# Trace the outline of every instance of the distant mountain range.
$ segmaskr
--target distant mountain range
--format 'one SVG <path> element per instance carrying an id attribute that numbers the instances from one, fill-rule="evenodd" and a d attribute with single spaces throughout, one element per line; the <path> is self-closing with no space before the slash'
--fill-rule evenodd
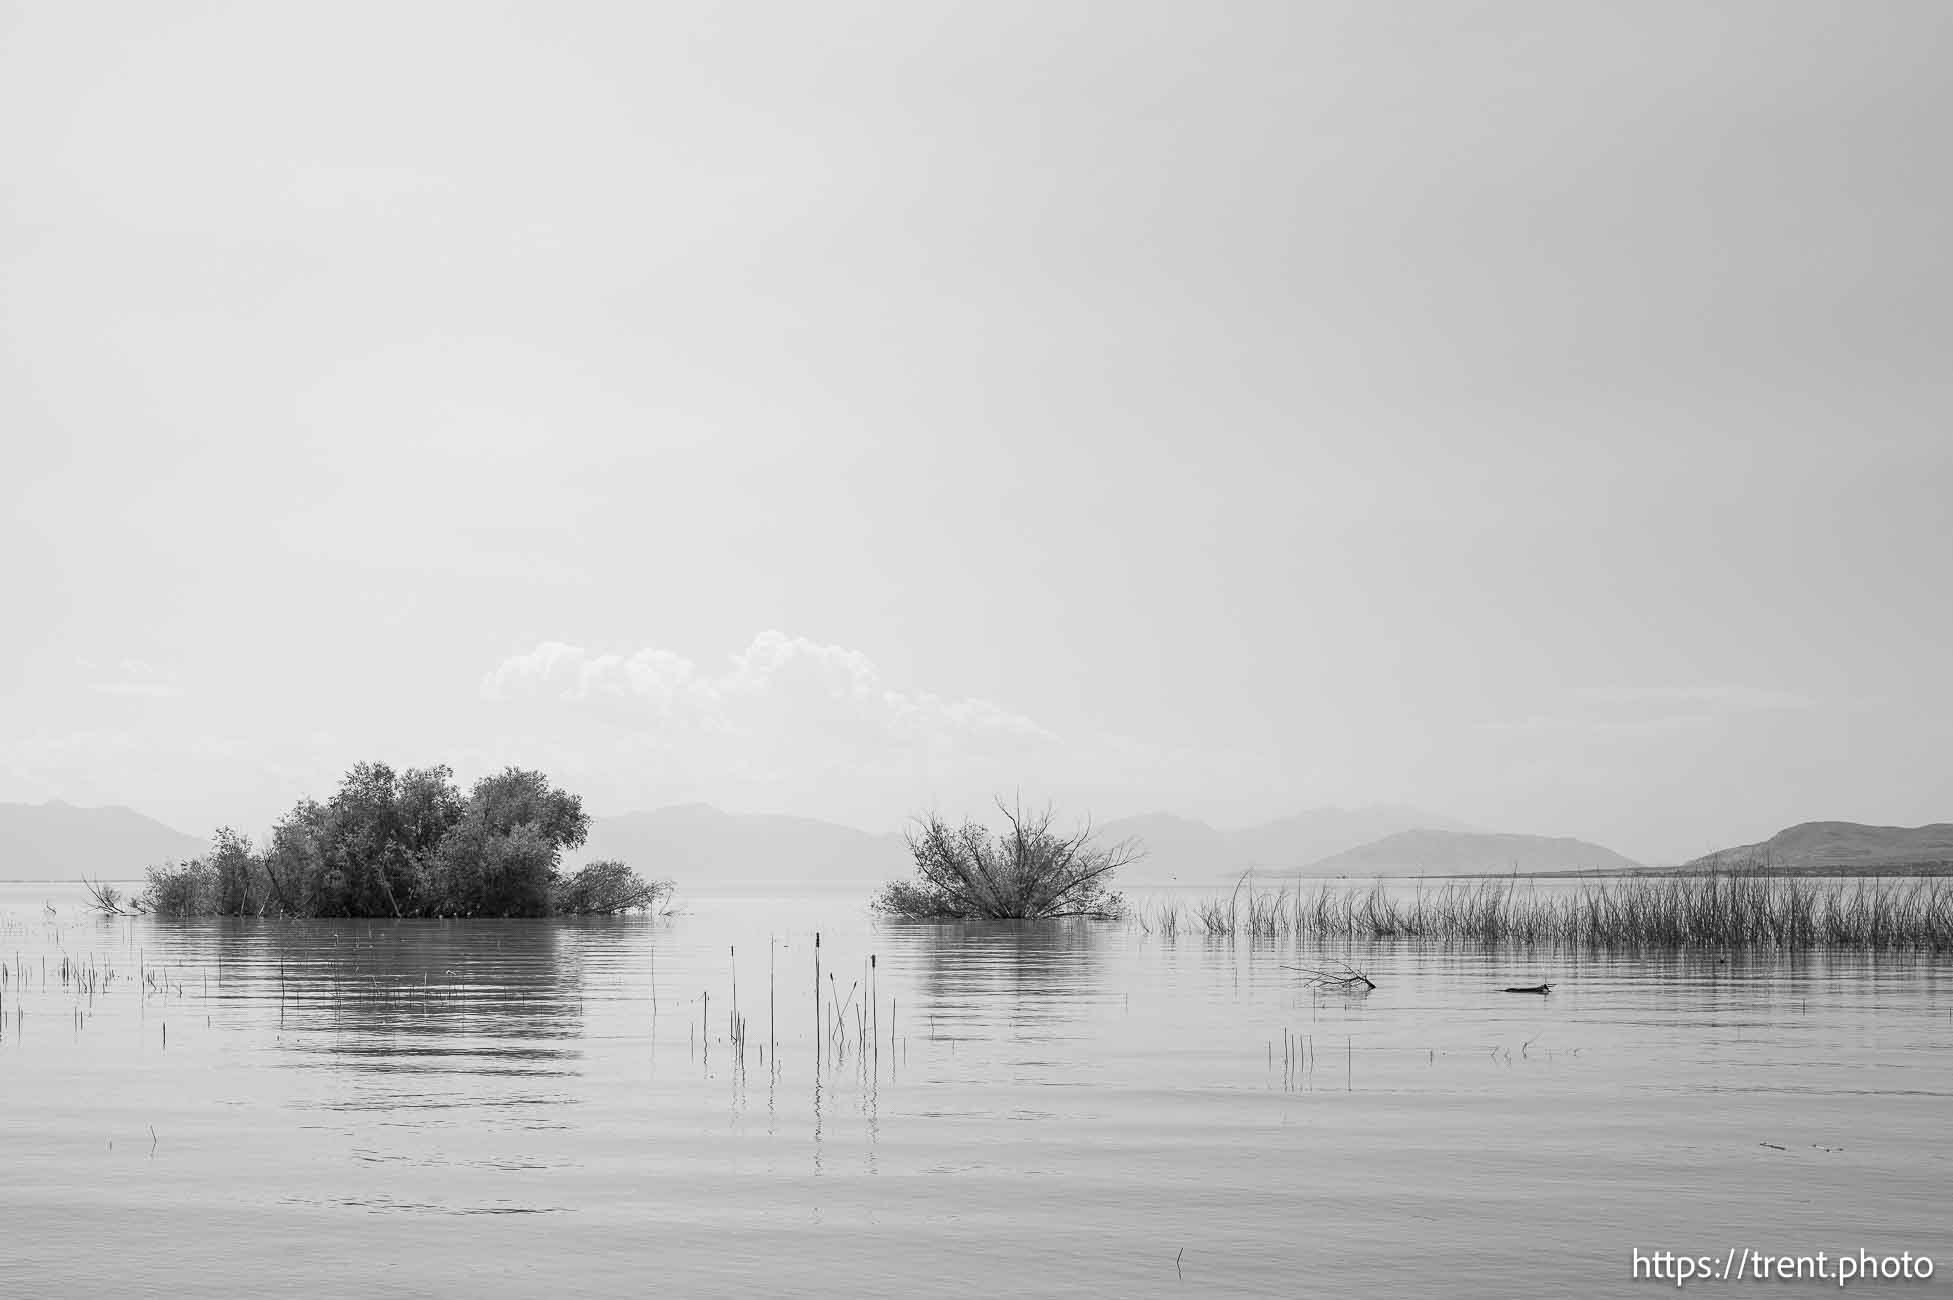
<path id="1" fill-rule="evenodd" d="M 1641 865 L 1612 850 L 1579 839 L 1518 834 L 1496 834 L 1420 829 L 1401 832 L 1312 863 L 1310 874 L 1374 875 L 1401 872 L 1457 873 L 1500 872 L 1610 871 L 1629 870 Z"/>
<path id="2" fill-rule="evenodd" d="M 1386 806 L 1316 809 L 1246 829 L 1221 830 L 1201 821 L 1163 813 L 1113 820 L 1095 828 L 1100 844 L 1131 839 L 1146 855 L 1121 874 L 1128 887 L 1216 884 L 1249 871 L 1268 875 L 1371 876 L 1384 874 L 1635 870 L 1638 864 L 1609 848 L 1576 839 L 1480 832 L 1417 808 Z M 567 866 L 601 858 L 620 858 L 648 877 L 671 878 L 686 892 L 839 886 L 867 888 L 911 874 L 914 866 L 901 833 L 874 833 L 806 817 L 732 814 L 702 803 L 594 819 L 587 843 Z M 36 805 L 0 802 L 0 879 L 137 879 L 152 865 L 205 853 L 205 842 L 124 807 L 85 808 L 52 801 Z M 1789 828 L 1763 842 L 1727 848 L 1688 863 L 1682 870 L 1762 866 L 1783 871 L 1953 870 L 1953 823 L 1906 828 L 1815 821 Z"/>
<path id="3" fill-rule="evenodd" d="M 1912 828 L 1868 825 L 1848 822 L 1809 822 L 1790 827 L 1764 841 L 1719 850 L 1687 863 L 1689 869 L 1761 867 L 1802 872 L 1926 869 L 1953 870 L 1953 823 L 1937 823 Z"/>
<path id="4" fill-rule="evenodd" d="M 810 884 L 871 885 L 911 874 L 914 866 L 902 835 L 873 833 L 817 820 L 787 816 L 731 814 L 701 803 L 593 819 L 588 840 L 570 864 L 605 858 L 622 859 L 646 877 L 672 878 L 681 889 L 792 887 Z M 55 801 L 37 805 L 0 802 L 0 880 L 139 880 L 150 866 L 201 855 L 209 849 L 207 842 L 124 807 L 81 807 Z"/>
<path id="5" fill-rule="evenodd" d="M 1410 830 L 1469 831 L 1465 823 L 1420 809 L 1396 805 L 1379 805 L 1351 809 L 1323 807 L 1244 829 L 1224 831 L 1197 820 L 1161 813 L 1115 820 L 1098 827 L 1099 838 L 1106 843 L 1131 838 L 1144 848 L 1146 856 L 1127 873 L 1130 878 L 1157 883 L 1204 883 L 1251 871 L 1272 874 L 1335 874 L 1337 869 L 1318 870 L 1323 859 Z"/>
<path id="6" fill-rule="evenodd" d="M 647 876 L 673 878 L 682 890 L 707 891 L 717 888 L 793 887 L 814 883 L 870 886 L 912 874 L 913 862 L 901 833 L 877 834 L 809 818 L 728 813 L 703 803 L 595 819 L 578 861 L 617 857 Z M 1327 856 L 1413 827 L 1458 828 L 1461 823 L 1411 807 L 1379 806 L 1355 809 L 1321 808 L 1243 830 L 1223 831 L 1197 820 L 1161 813 L 1110 821 L 1095 827 L 1095 840 L 1103 845 L 1131 839 L 1146 855 L 1121 874 L 1123 882 L 1135 886 L 1215 882 L 1249 870 L 1291 875 Z"/>
<path id="7" fill-rule="evenodd" d="M 204 853 L 207 843 L 124 807 L 80 807 L 57 801 L 40 804 L 0 803 L 0 878 L 21 880 L 140 879 L 149 866 Z"/>
<path id="8" fill-rule="evenodd" d="M 913 861 L 901 834 L 876 834 L 814 819 L 777 815 L 735 815 L 704 804 L 689 804 L 595 819 L 578 860 L 621 859 L 647 878 L 671 878 L 681 891 L 698 892 L 719 888 L 792 887 L 806 885 L 874 885 L 913 873 Z"/>

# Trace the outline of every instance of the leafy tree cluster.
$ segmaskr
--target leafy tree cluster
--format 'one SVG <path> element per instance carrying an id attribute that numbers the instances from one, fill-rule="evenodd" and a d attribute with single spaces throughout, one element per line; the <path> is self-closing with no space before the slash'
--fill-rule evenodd
<path id="1" fill-rule="evenodd" d="M 229 827 L 217 831 L 209 855 L 152 869 L 140 906 L 159 914 L 396 917 L 506 917 L 620 911 L 652 906 L 669 884 L 641 881 L 620 862 L 596 862 L 566 879 L 559 870 L 562 853 L 584 843 L 590 821 L 578 796 L 553 787 L 543 774 L 512 767 L 476 782 L 464 795 L 446 766 L 396 771 L 384 763 L 361 763 L 349 771 L 329 801 L 301 800 L 274 828 L 261 850 Z"/>

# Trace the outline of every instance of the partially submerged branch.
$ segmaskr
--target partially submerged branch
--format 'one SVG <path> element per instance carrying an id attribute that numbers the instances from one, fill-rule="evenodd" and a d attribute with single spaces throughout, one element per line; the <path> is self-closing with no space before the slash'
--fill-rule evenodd
<path id="1" fill-rule="evenodd" d="M 1301 972 L 1307 977 L 1303 982 L 1305 986 L 1349 992 L 1369 992 L 1377 987 L 1370 977 L 1345 962 L 1331 966 L 1318 968 L 1308 967 L 1284 967 L 1288 969 Z"/>
<path id="2" fill-rule="evenodd" d="M 128 915 L 130 910 L 123 905 L 125 900 L 119 890 L 103 882 L 91 882 L 84 877 L 81 882 L 90 897 L 89 908 L 104 915 Z"/>

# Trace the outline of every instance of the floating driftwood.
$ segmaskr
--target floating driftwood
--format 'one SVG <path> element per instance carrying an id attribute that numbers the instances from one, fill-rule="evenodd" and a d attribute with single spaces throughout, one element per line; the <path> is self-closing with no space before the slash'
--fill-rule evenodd
<path id="1" fill-rule="evenodd" d="M 1542 995 L 1550 993 L 1552 986 L 1546 982 L 1535 986 L 1511 987 L 1505 988 L 1503 992 L 1519 994 L 1538 994 Z"/>
<path id="2" fill-rule="evenodd" d="M 1303 983 L 1315 987 L 1340 989 L 1347 992 L 1365 992 L 1373 990 L 1378 986 L 1364 974 L 1345 962 L 1325 968 L 1284 967 L 1304 974 L 1308 977 Z"/>

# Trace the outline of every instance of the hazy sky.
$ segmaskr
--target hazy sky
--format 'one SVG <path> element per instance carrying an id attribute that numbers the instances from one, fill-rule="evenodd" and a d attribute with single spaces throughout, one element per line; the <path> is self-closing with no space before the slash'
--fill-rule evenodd
<path id="1" fill-rule="evenodd" d="M 1953 179 L 1953 6 L 1936 3 L 968 3 L 0 3 L 1 799 L 126 803 L 196 832 L 227 820 L 255 830 L 356 760 L 542 765 L 607 813 L 689 799 L 885 826 L 928 804 L 959 811 L 1013 786 L 1104 818 L 1163 807 L 1233 824 L 1324 803 L 1409 801 L 1498 830 L 1587 835 L 1639 857 L 1675 857 L 1813 819 L 1953 820 Z"/>

